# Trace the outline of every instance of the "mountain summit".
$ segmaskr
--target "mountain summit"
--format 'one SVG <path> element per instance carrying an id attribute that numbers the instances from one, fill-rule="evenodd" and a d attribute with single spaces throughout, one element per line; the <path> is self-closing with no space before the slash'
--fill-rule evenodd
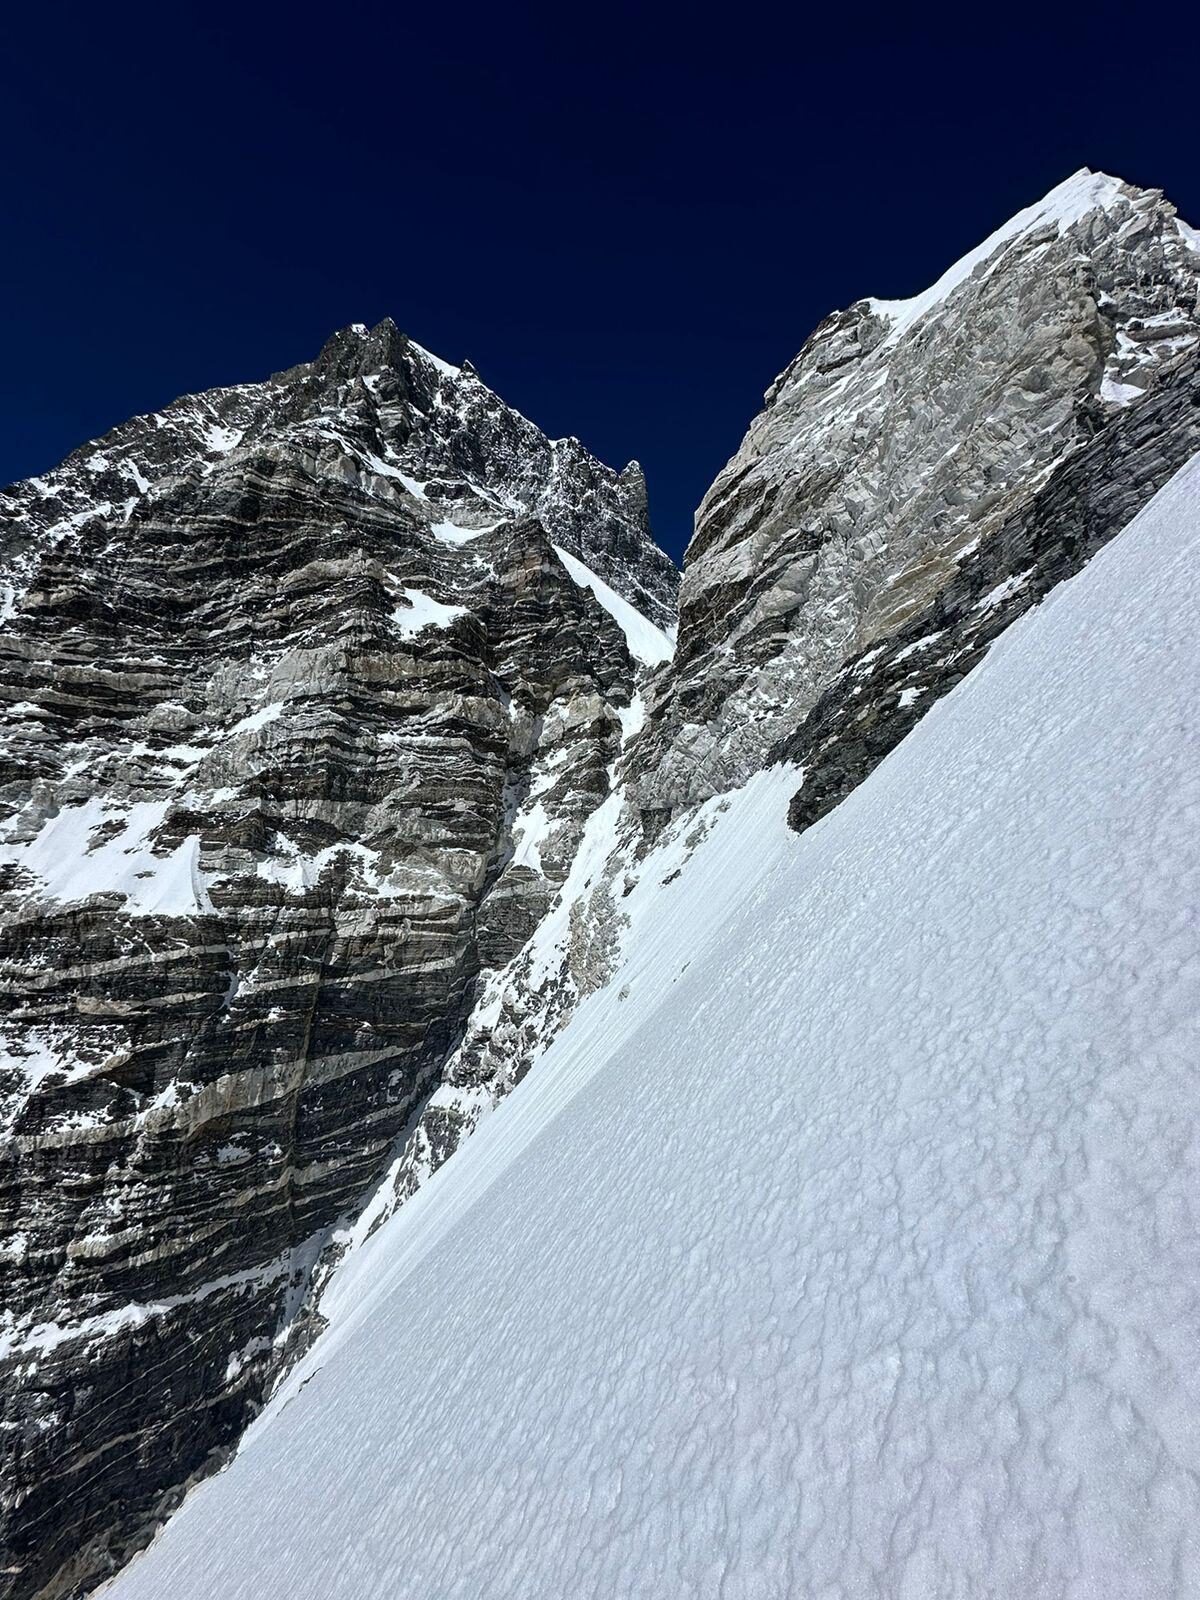
<path id="1" fill-rule="evenodd" d="M 388 323 L 336 333 L 315 360 L 261 382 L 193 396 L 128 423 L 1 497 L 6 617 L 0 636 L 0 688 L 9 708 L 2 737 L 1 944 L 7 982 L 0 1095 L 5 1131 L 2 1382 L 6 1594 L 65 1593 L 121 1561 L 189 1478 L 212 1469 L 260 1403 L 302 1320 L 308 1281 L 336 1225 L 361 1207 L 440 1080 L 482 977 L 519 951 L 564 883 L 590 813 L 604 797 L 648 674 L 670 656 L 676 570 L 650 539 L 641 471 L 611 472 L 573 440 L 550 441 L 467 369 L 439 361 Z"/>
<path id="2" fill-rule="evenodd" d="M 1 496 L 0 958 L 4 963 L 1 1397 L 5 1600 L 67 1600 L 123 1566 L 199 1479 L 209 1477 L 113 1595 L 507 1596 L 1175 1593 L 1192 1582 L 1196 1414 L 1188 1378 L 1200 1274 L 1186 1219 L 1194 1099 L 1180 1075 L 1196 1013 L 1185 1004 L 1196 657 L 1191 629 L 1200 435 L 1200 242 L 1160 194 L 1082 171 L 907 301 L 863 300 L 821 323 L 780 378 L 700 508 L 675 611 L 678 574 L 650 537 L 641 469 L 612 472 L 573 439 L 551 441 L 482 383 L 384 323 L 338 331 L 312 362 L 139 417 Z"/>
<path id="3" fill-rule="evenodd" d="M 1200 240 L 1161 195 L 1085 170 L 1070 178 L 963 258 L 923 294 L 902 302 L 865 299 L 825 320 L 767 392 L 764 408 L 702 502 L 685 562 L 676 670 L 654 695 L 655 752 L 641 782 L 641 805 L 669 813 L 746 779 L 778 741 L 794 733 L 842 668 L 930 609 L 971 552 L 989 546 L 999 528 L 1024 515 L 1074 457 L 1194 366 L 1200 342 Z"/>

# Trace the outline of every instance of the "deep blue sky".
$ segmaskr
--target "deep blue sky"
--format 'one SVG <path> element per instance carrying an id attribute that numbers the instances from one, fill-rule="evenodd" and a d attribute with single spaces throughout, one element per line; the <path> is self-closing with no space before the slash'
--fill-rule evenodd
<path id="1" fill-rule="evenodd" d="M 0 482 L 47 468 L 78 443 L 188 390 L 255 378 L 313 355 L 332 328 L 387 315 L 447 359 L 470 356 L 490 384 L 552 434 L 575 433 L 608 462 L 643 461 L 657 535 L 678 556 L 700 497 L 741 436 L 766 386 L 824 314 L 869 292 L 892 298 L 916 292 L 1009 215 L 1084 163 L 1167 191 L 1184 216 L 1200 224 L 1195 11 L 1182 5 L 911 8 L 727 8 L 707 21 L 683 8 L 384 5 L 51 6 L 7 20 L 0 100 L 3 200 L 0 260 L 6 372 L 0 420 Z"/>

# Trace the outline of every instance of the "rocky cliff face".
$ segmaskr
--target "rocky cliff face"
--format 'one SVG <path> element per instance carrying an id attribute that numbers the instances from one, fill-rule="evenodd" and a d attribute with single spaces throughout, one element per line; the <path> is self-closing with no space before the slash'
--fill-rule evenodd
<path id="1" fill-rule="evenodd" d="M 796 732 L 843 665 L 923 615 L 964 564 L 1031 510 L 1064 463 L 1142 404 L 1192 358 L 1200 343 L 1197 303 L 1200 238 L 1161 196 L 1084 170 L 1014 219 L 912 301 L 864 300 L 823 322 L 770 390 L 743 443 L 704 499 L 685 561 L 676 669 L 654 698 L 636 791 L 642 811 L 664 817 L 745 780 L 778 741 Z"/>
<path id="2" fill-rule="evenodd" d="M 1200 352 L 1194 350 L 1138 406 L 1128 408 L 1084 448 L 1059 463 L 1031 498 L 1008 516 L 981 546 L 962 558 L 953 572 L 916 614 L 845 664 L 799 727 L 772 752 L 772 758 L 801 766 L 804 780 L 788 811 L 792 826 L 802 832 L 857 787 L 930 708 L 971 670 L 1011 623 L 1083 567 L 1103 545 L 1122 531 L 1149 500 L 1200 448 Z"/>
<path id="3" fill-rule="evenodd" d="M 695 807 L 779 758 L 804 768 L 790 820 L 803 829 L 849 792 L 1020 613 L 1086 562 L 1200 445 L 1200 241 L 1159 194 L 1082 172 L 1007 225 L 912 302 L 864 301 L 822 323 L 783 376 L 699 511 L 682 590 L 679 648 L 669 670 L 675 572 L 648 539 L 641 472 L 609 473 L 572 440 L 551 442 L 493 395 L 470 368 L 448 367 L 386 325 L 337 334 L 313 364 L 140 418 L 4 497 L 0 691 L 9 701 L 0 775 L 7 1138 L 3 1186 L 6 1594 L 66 1595 L 121 1559 L 194 1477 L 222 1458 L 287 1358 L 321 1323 L 321 1289 L 340 1259 L 446 1158 L 616 967 L 652 839 L 672 832 L 683 860 L 713 818 Z"/>
<path id="4" fill-rule="evenodd" d="M 642 677 L 669 653 L 675 570 L 649 539 L 641 471 L 609 472 L 572 440 L 550 442 L 466 369 L 446 366 L 386 324 L 337 334 L 314 362 L 259 383 L 192 397 L 126 425 L 0 499 L 6 604 L 0 639 L 0 693 L 8 704 L 0 756 L 3 1163 L 1 1202 L 4 1595 L 69 1594 L 116 1564 L 193 1477 L 221 1458 L 261 1399 L 333 1227 L 361 1205 L 442 1077 L 482 979 L 521 948 L 567 875 L 590 812 L 605 798 Z"/>
<path id="5" fill-rule="evenodd" d="M 1161 197 L 1085 171 L 1010 222 L 912 302 L 865 301 L 823 323 L 767 395 L 767 407 L 701 506 L 683 577 L 679 644 L 671 670 L 650 681 L 646 724 L 621 757 L 616 793 L 593 814 L 578 862 L 554 910 L 527 946 L 483 987 L 461 1044 L 367 1217 L 374 1221 L 414 1189 L 525 1071 L 591 988 L 607 979 L 627 923 L 624 904 L 641 874 L 646 844 L 669 828 L 685 853 L 706 831 L 694 808 L 774 761 L 789 760 L 805 771 L 789 815 L 796 829 L 807 827 L 847 795 L 1016 619 L 1116 535 L 1200 444 L 1199 238 Z"/>

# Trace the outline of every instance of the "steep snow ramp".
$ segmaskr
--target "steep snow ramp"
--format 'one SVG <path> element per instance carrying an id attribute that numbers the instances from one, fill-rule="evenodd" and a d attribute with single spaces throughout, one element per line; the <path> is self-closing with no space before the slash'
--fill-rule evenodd
<path id="1" fill-rule="evenodd" d="M 624 962 L 496 1115 L 352 1261 L 333 1304 L 334 1326 L 275 1399 L 228 1470 L 204 1485 L 110 1591 L 119 1600 L 358 1597 L 680 1597 L 1172 1597 L 1200 1591 L 1200 1238 L 1194 1213 L 1200 1170 L 1195 909 L 1200 888 L 1200 670 L 1193 624 L 1200 598 L 1200 467 L 1193 461 L 1087 569 L 1028 615 L 840 808 L 797 839 L 782 814 L 796 773 L 776 770 L 705 810 L 711 831 L 691 852 L 665 842 L 632 893 Z"/>
<path id="2" fill-rule="evenodd" d="M 617 623 L 623 633 L 629 650 L 634 659 L 644 665 L 654 667 L 670 659 L 674 648 L 672 636 L 657 626 L 601 579 L 584 563 L 556 544 L 556 553 L 577 586 L 590 590 L 600 605 Z"/>

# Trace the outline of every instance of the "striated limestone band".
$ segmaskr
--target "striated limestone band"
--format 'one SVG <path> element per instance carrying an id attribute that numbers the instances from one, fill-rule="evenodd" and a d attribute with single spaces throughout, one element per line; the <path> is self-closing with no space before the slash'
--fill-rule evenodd
<path id="1" fill-rule="evenodd" d="M 565 878 L 590 812 L 605 799 L 640 677 L 669 651 L 675 571 L 649 538 L 640 472 L 611 473 L 573 441 L 550 442 L 466 370 L 447 366 L 386 325 L 336 334 L 316 361 L 265 382 L 183 400 L 158 416 L 137 419 L 2 498 L 6 616 L 0 635 L 0 696 L 7 703 L 0 757 L 0 1098 L 5 1132 L 0 1179 L 2 1595 L 67 1595 L 120 1564 L 192 1479 L 221 1459 L 262 1400 L 329 1234 L 371 1192 L 458 1046 L 480 979 L 523 946 Z"/>
<path id="2" fill-rule="evenodd" d="M 624 903 L 643 872 L 646 844 L 667 829 L 686 855 L 708 826 L 692 816 L 697 800 L 781 756 L 805 765 L 805 782 L 791 809 L 794 826 L 804 827 L 845 796 L 1021 612 L 1084 563 L 1163 483 L 1193 445 L 1197 341 L 1195 239 L 1159 196 L 1083 173 L 1001 230 L 924 295 L 902 305 L 867 302 L 825 324 L 773 389 L 763 416 L 702 507 L 683 582 L 684 637 L 671 672 L 649 681 L 650 722 L 621 755 L 611 800 L 594 813 L 560 900 L 526 947 L 482 986 L 462 1041 L 358 1226 L 337 1248 L 364 1236 L 431 1174 L 525 1073 L 615 964 L 625 932 Z M 833 531 L 800 537 L 792 522 L 800 515 L 835 529 L 861 522 L 865 536 L 856 554 Z M 839 663 L 854 636 L 834 627 L 838 606 L 872 641 Z M 742 684 L 735 710 L 726 701 L 730 683 Z M 723 590 L 713 572 L 741 575 Z M 898 405 L 887 393 L 895 385 L 910 398 Z M 871 522 L 889 530 L 888 550 Z M 990 486 L 973 493 L 973 474 Z M 772 744 L 775 727 L 793 730 Z"/>

